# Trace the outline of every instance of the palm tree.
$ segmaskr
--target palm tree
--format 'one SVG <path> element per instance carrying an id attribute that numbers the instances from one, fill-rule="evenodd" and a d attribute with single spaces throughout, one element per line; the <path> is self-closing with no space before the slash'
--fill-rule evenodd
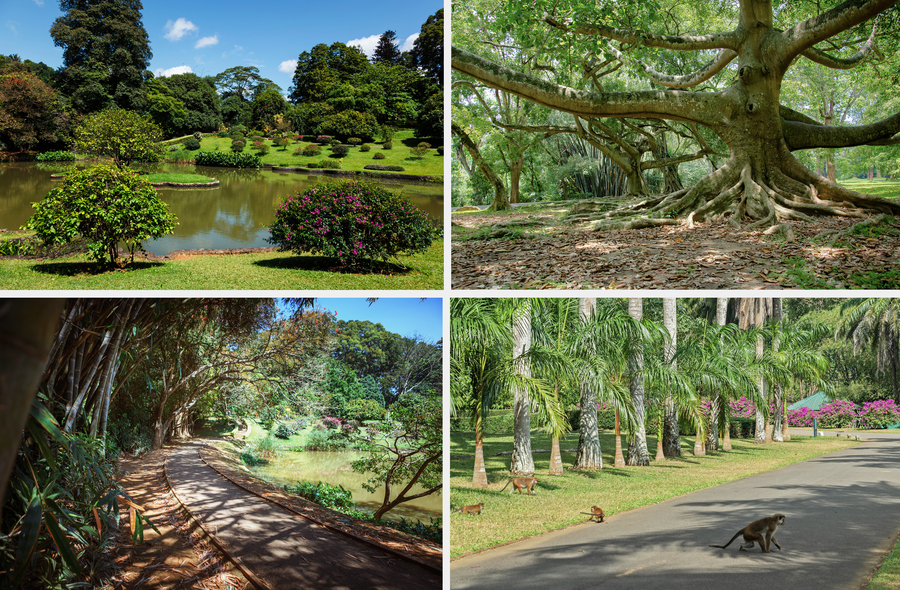
<path id="1" fill-rule="evenodd" d="M 842 315 L 846 312 L 836 334 L 852 340 L 855 354 L 861 347 L 870 346 L 876 354 L 877 370 L 880 374 L 887 373 L 891 376 L 894 402 L 900 403 L 900 343 L 897 338 L 900 334 L 900 301 L 896 298 L 871 298 L 867 299 L 853 299 L 841 306 Z"/>
<path id="2" fill-rule="evenodd" d="M 772 316 L 773 308 L 772 298 L 735 298 L 735 312 L 737 316 L 739 325 L 743 330 L 751 326 L 761 326 Z M 766 444 L 765 421 L 768 407 L 763 404 L 756 404 L 756 426 L 754 443 Z M 764 374 L 759 373 L 759 389 L 763 400 L 767 400 L 767 382 Z M 757 341 L 756 350 L 757 358 L 761 360 L 764 353 L 764 341 L 761 334 Z"/>
<path id="3" fill-rule="evenodd" d="M 514 445 L 510 468 L 510 472 L 515 476 L 532 476 L 535 470 L 531 448 L 530 431 L 531 404 L 525 391 L 517 386 L 514 390 L 514 404 L 513 408 L 514 424 Z M 531 367 L 527 357 L 531 347 L 531 336 L 532 326 L 531 321 L 532 299 L 511 300 L 503 299 L 503 303 L 511 304 L 513 352 L 513 360 L 516 372 L 523 377 L 531 377 Z"/>
<path id="4" fill-rule="evenodd" d="M 643 341 L 636 341 L 631 348 L 628 362 L 629 366 L 631 399 L 634 411 L 635 425 L 629 446 L 627 464 L 634 466 L 649 466 L 649 457 L 646 438 L 644 414 L 645 414 L 644 367 Z M 639 298 L 628 298 L 628 308 L 629 316 L 636 322 L 641 322 L 643 314 L 643 299 Z"/>
<path id="5" fill-rule="evenodd" d="M 666 395 L 664 421 L 661 437 L 658 432 L 658 444 L 657 461 L 662 457 L 673 457 L 681 455 L 678 415 L 671 395 Z M 664 363 L 671 366 L 673 370 L 678 368 L 674 357 L 677 347 L 677 302 L 675 298 L 663 298 L 663 323 L 668 336 L 664 348 Z"/>

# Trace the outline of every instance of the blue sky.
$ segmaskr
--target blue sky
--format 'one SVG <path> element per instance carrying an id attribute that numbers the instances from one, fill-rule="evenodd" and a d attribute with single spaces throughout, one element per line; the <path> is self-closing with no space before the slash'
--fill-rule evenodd
<path id="1" fill-rule="evenodd" d="M 408 337 L 418 335 L 428 342 L 435 343 L 441 339 L 443 327 L 442 310 L 442 297 L 432 297 L 421 300 L 417 298 L 399 298 L 381 297 L 370 305 L 365 298 L 316 298 L 317 306 L 326 310 L 337 312 L 337 320 L 367 320 L 373 323 L 381 323 L 388 331 Z"/>
<path id="2" fill-rule="evenodd" d="M 158 75 L 192 72 L 202 76 L 215 75 L 234 66 L 257 66 L 262 76 L 271 79 L 286 93 L 291 82 L 297 56 L 318 44 L 339 42 L 359 46 L 370 55 L 382 33 L 392 29 L 402 50 L 410 49 L 424 22 L 443 5 L 443 0 L 391 0 L 384 2 L 345 0 L 338 2 L 270 0 L 252 2 L 228 0 L 210 1 L 143 0 L 142 22 L 148 33 L 153 56 L 149 69 Z M 54 46 L 48 30 L 62 13 L 56 0 L 0 0 L 0 55 L 18 54 L 21 58 L 44 63 L 54 68 L 62 66 L 62 49 Z"/>

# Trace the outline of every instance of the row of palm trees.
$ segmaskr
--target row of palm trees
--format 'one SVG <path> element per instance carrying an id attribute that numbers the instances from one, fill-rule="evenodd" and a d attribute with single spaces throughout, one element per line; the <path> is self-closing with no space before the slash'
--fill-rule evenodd
<path id="1" fill-rule="evenodd" d="M 658 413 L 656 460 L 681 454 L 680 426 L 688 424 L 697 432 L 693 454 L 701 455 L 710 450 L 731 450 L 728 434 L 729 402 L 742 396 L 754 402 L 758 410 L 755 442 L 766 443 L 766 423 L 772 421 L 769 440 L 782 441 L 786 435 L 784 393 L 801 387 L 827 389 L 828 360 L 816 349 L 819 341 L 830 334 L 825 328 L 800 328 L 784 323 L 780 298 L 720 298 L 715 301 L 715 320 L 701 309 L 710 301 L 663 299 L 663 324 L 644 319 L 642 298 L 616 299 L 576 298 L 516 298 L 488 299 L 467 298 L 451 300 L 451 385 L 452 413 L 472 418 L 475 434 L 474 485 L 488 485 L 482 449 L 485 419 L 491 407 L 505 394 L 513 392 L 514 446 L 510 470 L 514 474 L 534 474 L 530 440 L 532 414 L 552 439 L 550 474 L 563 474 L 559 440 L 570 428 L 564 408 L 576 399 L 580 408 L 578 445 L 573 467 L 577 469 L 601 469 L 603 465 L 595 408 L 599 402 L 612 402 L 616 409 L 616 464 L 648 465 L 650 461 L 644 424 L 649 401 Z M 628 432 L 627 460 L 619 446 L 619 422 Z"/>

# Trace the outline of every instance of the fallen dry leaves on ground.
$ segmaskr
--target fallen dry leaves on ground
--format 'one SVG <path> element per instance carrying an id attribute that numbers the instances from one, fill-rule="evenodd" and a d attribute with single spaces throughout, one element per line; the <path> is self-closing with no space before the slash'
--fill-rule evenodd
<path id="1" fill-rule="evenodd" d="M 832 243 L 812 238 L 827 230 L 846 230 L 860 220 L 824 217 L 814 222 L 793 222 L 794 240 L 787 242 L 765 236 L 761 230 L 737 229 L 726 223 L 698 224 L 692 229 L 682 225 L 636 230 L 593 231 L 583 226 L 572 226 L 559 221 L 567 209 L 558 207 L 545 210 L 515 210 L 502 214 L 472 213 L 454 214 L 451 253 L 452 289 L 782 289 L 799 288 L 810 289 L 897 288 L 900 284 L 900 225 L 890 217 L 875 236 L 851 235 Z M 544 225 L 521 228 L 525 236 L 480 239 L 476 236 L 498 222 L 536 221 Z"/>

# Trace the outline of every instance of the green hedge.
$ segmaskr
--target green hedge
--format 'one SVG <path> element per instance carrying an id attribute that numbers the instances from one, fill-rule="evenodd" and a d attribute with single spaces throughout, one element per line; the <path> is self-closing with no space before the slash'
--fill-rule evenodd
<path id="1" fill-rule="evenodd" d="M 221 151 L 207 152 L 202 151 L 197 153 L 195 160 L 196 165 L 242 168 L 251 167 L 260 167 L 261 163 L 260 159 L 257 155 L 246 153 L 230 153 Z"/>
<path id="2" fill-rule="evenodd" d="M 72 161 L 76 160 L 76 154 L 66 151 L 51 151 L 38 154 L 35 158 L 38 161 L 42 162 L 65 161 Z"/>

